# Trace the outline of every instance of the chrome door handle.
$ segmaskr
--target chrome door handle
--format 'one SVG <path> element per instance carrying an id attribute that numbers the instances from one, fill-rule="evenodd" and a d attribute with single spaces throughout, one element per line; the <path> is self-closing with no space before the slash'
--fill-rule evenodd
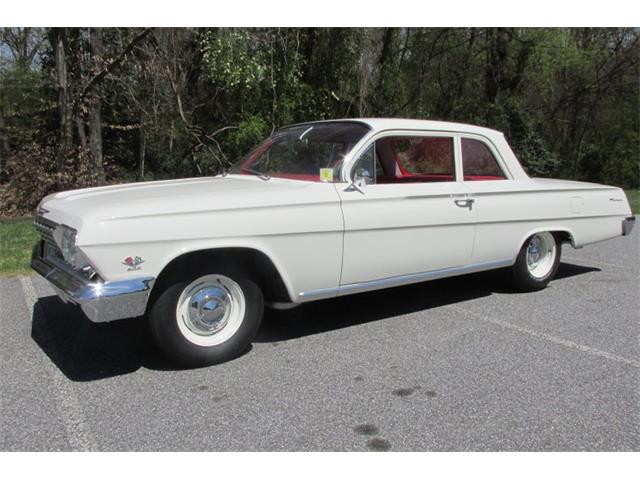
<path id="1" fill-rule="evenodd" d="M 454 199 L 454 203 L 459 207 L 464 208 L 469 208 L 469 210 L 471 210 L 474 202 L 475 202 L 475 200 L 471 198 L 466 198 L 462 199 Z"/>

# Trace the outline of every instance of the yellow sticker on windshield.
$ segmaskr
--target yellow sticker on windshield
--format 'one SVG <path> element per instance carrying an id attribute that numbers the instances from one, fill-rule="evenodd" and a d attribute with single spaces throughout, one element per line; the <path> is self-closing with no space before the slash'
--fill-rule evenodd
<path id="1" fill-rule="evenodd" d="M 320 172 L 320 181 L 323 182 L 333 182 L 333 169 L 331 168 L 321 168 L 319 172 Z"/>

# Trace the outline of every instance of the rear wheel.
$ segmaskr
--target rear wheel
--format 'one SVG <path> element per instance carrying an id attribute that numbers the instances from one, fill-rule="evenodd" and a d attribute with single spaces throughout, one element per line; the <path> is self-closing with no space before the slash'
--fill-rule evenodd
<path id="1" fill-rule="evenodd" d="M 551 232 L 541 232 L 533 235 L 527 240 L 521 249 L 511 271 L 513 284 L 516 289 L 522 291 L 535 291 L 545 288 L 549 282 L 556 274 L 559 264 L 561 253 L 561 245 Z"/>
<path id="2" fill-rule="evenodd" d="M 224 362 L 240 355 L 246 350 L 253 339 L 260 325 L 263 311 L 263 301 L 261 289 L 252 281 L 237 275 L 223 274 L 206 274 L 197 276 L 189 281 L 175 281 L 160 293 L 149 313 L 149 320 L 152 334 L 155 342 L 167 357 L 181 365 L 189 367 L 195 367 Z"/>

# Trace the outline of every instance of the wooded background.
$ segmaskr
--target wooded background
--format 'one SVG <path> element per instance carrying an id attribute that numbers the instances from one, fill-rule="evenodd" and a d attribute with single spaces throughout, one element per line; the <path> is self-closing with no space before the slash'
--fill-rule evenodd
<path id="1" fill-rule="evenodd" d="M 579 179 L 635 188 L 639 185 L 640 141 L 640 112 L 639 29 L 545 28 L 348 28 L 1 28 L 0 33 L 0 216 L 30 214 L 44 194 L 64 189 L 121 182 L 217 174 L 279 126 L 297 122 L 332 118 L 382 116 L 458 121 L 501 129 L 531 175 Z"/>

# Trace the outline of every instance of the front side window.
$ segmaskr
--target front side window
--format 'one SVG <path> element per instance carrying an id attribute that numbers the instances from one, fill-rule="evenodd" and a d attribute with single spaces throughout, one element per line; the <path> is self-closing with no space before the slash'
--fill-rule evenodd
<path id="1" fill-rule="evenodd" d="M 502 180 L 506 178 L 496 159 L 485 143 L 479 140 L 468 138 L 461 138 L 463 172 L 465 181 L 494 180 Z"/>
<path id="2" fill-rule="evenodd" d="M 453 137 L 423 136 L 391 136 L 379 139 L 361 156 L 352 169 L 352 175 L 364 166 L 374 175 L 376 183 L 414 183 L 455 181 L 454 146 Z"/>
<path id="3" fill-rule="evenodd" d="M 355 122 L 324 122 L 298 125 L 281 129 L 267 139 L 232 168 L 230 173 L 249 175 L 258 175 L 312 181 L 339 181 L 338 172 L 344 158 L 351 150 L 368 132 L 369 128 L 363 124 Z"/>

